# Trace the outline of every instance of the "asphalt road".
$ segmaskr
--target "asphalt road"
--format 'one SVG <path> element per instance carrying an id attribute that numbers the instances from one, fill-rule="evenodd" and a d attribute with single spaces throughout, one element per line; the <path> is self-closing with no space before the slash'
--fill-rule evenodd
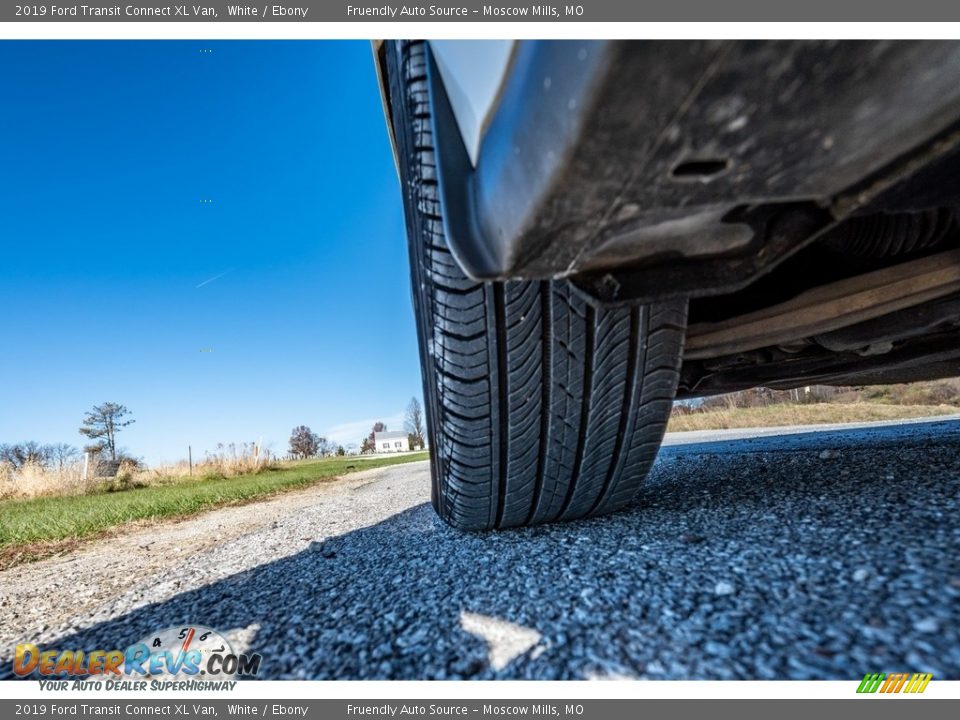
<path id="1" fill-rule="evenodd" d="M 858 679 L 868 672 L 921 671 L 960 680 L 960 420 L 750 437 L 749 432 L 671 436 L 635 508 L 606 518 L 524 530 L 479 535 L 456 532 L 438 521 L 428 504 L 429 470 L 426 462 L 363 472 L 334 484 L 131 534 L 72 554 L 0 572 L 0 673 L 6 672 L 14 643 L 37 639 L 47 647 L 120 648 L 161 627 L 194 622 L 226 631 L 237 649 L 260 652 L 267 678 L 621 678 Z"/>

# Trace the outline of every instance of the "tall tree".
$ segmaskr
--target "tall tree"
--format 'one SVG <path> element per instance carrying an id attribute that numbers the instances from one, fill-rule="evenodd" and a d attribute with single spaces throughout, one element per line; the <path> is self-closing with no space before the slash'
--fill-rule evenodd
<path id="1" fill-rule="evenodd" d="M 416 397 L 412 397 L 407 407 L 405 418 L 405 429 L 408 434 L 408 439 L 411 449 L 415 443 L 421 450 L 425 445 L 424 435 L 425 431 L 422 406 Z"/>
<path id="2" fill-rule="evenodd" d="M 289 450 L 290 454 L 297 458 L 304 459 L 315 456 L 319 449 L 321 438 L 305 425 L 295 427 L 292 431 L 289 442 Z"/>
<path id="3" fill-rule="evenodd" d="M 90 448 L 109 452 L 112 461 L 116 461 L 117 457 L 116 446 L 116 434 L 124 428 L 136 422 L 132 419 L 123 419 L 130 415 L 130 411 L 123 405 L 111 402 L 106 402 L 88 411 L 79 430 L 79 433 L 96 441 Z"/>

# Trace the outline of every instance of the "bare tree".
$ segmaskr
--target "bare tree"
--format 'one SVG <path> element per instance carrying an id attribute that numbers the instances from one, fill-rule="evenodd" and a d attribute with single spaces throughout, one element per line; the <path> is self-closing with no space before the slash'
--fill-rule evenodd
<path id="1" fill-rule="evenodd" d="M 26 442 L 0 445 L 0 462 L 9 463 L 15 470 L 29 464 L 40 465 L 47 465 L 51 458 L 51 447 L 33 441 Z"/>
<path id="2" fill-rule="evenodd" d="M 334 442 L 325 437 L 321 436 L 319 439 L 319 451 L 321 455 L 332 455 L 336 452 L 338 445 Z"/>
<path id="3" fill-rule="evenodd" d="M 289 442 L 289 450 L 290 454 L 297 458 L 304 459 L 315 456 L 319 450 L 321 437 L 320 439 L 309 427 L 303 425 L 295 427 L 292 431 Z"/>
<path id="4" fill-rule="evenodd" d="M 49 446 L 49 458 L 51 463 L 55 463 L 59 469 L 63 469 L 68 464 L 79 457 L 80 451 L 75 447 L 67 443 L 55 443 Z"/>
<path id="5" fill-rule="evenodd" d="M 426 445 L 424 440 L 425 430 L 422 406 L 416 397 L 412 397 L 407 407 L 405 419 L 405 429 L 408 434 L 408 441 L 412 450 L 415 443 L 417 447 L 422 448 Z"/>
<path id="6" fill-rule="evenodd" d="M 99 449 L 110 453 L 111 460 L 117 461 L 116 446 L 116 433 L 135 422 L 133 419 L 123 420 L 131 413 L 126 407 L 120 404 L 111 402 L 106 402 L 88 411 L 79 430 L 81 434 L 98 442 L 86 448 L 90 450 Z"/>

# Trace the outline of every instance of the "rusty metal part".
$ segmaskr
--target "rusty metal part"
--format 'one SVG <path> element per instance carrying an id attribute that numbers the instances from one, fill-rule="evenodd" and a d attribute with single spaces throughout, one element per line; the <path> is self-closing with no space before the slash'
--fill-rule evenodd
<path id="1" fill-rule="evenodd" d="M 960 372 L 960 336 L 954 333 L 920 337 L 905 343 L 886 354 L 867 357 L 846 353 L 821 352 L 796 356 L 782 354 L 778 357 L 767 357 L 761 364 L 751 363 L 708 371 L 699 360 L 684 364 L 677 398 L 699 397 L 731 392 L 759 386 L 775 389 L 784 389 L 815 384 L 846 385 L 899 383 L 958 376 Z M 754 351 L 746 355 L 777 355 L 761 351 Z"/>
<path id="2" fill-rule="evenodd" d="M 864 350 L 880 344 L 896 343 L 920 336 L 946 332 L 953 328 L 960 328 L 960 295 L 953 295 L 906 309 L 890 314 L 813 337 L 811 341 L 832 352 L 854 352 L 864 355 Z"/>
<path id="3" fill-rule="evenodd" d="M 690 360 L 718 357 L 791 342 L 798 339 L 825 333 L 904 309 L 960 291 L 960 250 L 951 250 L 832 283 L 804 292 L 788 301 L 721 322 L 696 324 L 689 327 L 684 358 Z"/>

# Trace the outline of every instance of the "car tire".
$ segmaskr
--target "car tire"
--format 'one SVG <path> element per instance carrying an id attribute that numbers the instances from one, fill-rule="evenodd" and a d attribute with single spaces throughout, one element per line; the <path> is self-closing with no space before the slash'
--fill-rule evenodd
<path id="1" fill-rule="evenodd" d="M 432 467 L 432 502 L 440 517 L 455 528 L 475 530 L 524 526 L 607 513 L 627 505 L 638 491 L 655 459 L 675 395 L 686 323 L 686 300 L 619 308 L 596 306 L 566 280 L 487 282 L 472 281 L 462 272 L 445 241 L 432 137 L 425 42 L 400 42 L 387 44 L 386 56 L 395 138 L 402 182 Z"/>

